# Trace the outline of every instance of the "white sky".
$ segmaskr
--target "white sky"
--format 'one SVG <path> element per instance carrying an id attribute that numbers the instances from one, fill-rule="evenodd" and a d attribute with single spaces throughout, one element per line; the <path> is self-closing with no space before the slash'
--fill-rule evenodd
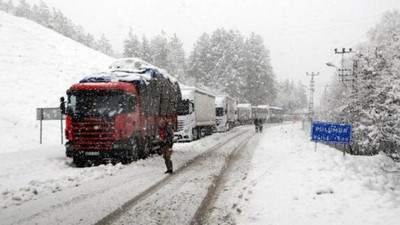
<path id="1" fill-rule="evenodd" d="M 163 30 L 169 35 L 176 33 L 184 43 L 185 49 L 188 55 L 198 37 L 204 32 L 210 33 L 218 28 L 236 29 L 246 35 L 252 32 L 260 34 L 264 39 L 265 44 L 271 53 L 272 65 L 279 80 L 290 79 L 299 80 L 308 85 L 309 79 L 305 72 L 321 72 L 316 79 L 317 84 L 316 96 L 323 92 L 325 84 L 332 79 L 334 68 L 324 65 L 331 60 L 339 66 L 340 56 L 334 54 L 334 48 L 353 47 L 366 38 L 365 32 L 379 21 L 383 12 L 394 9 L 400 9 L 400 0 L 254 0 L 153 0 L 42 0 L 50 6 L 54 6 L 59 9 L 76 24 L 81 24 L 88 31 L 99 37 L 101 33 L 105 33 L 110 40 L 116 50 L 122 52 L 122 44 L 128 33 L 130 25 L 140 38 L 144 33 L 149 39 Z M 28 0 L 39 4 L 40 0 Z"/>

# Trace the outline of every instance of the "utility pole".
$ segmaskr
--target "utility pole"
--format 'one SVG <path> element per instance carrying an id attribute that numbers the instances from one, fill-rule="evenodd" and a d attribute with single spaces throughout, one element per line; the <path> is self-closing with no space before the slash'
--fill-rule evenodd
<path id="1" fill-rule="evenodd" d="M 311 76 L 310 85 L 310 90 L 309 107 L 309 117 L 310 121 L 312 120 L 314 112 L 313 109 L 313 96 L 315 89 L 315 85 L 314 76 L 318 76 L 319 74 L 319 72 L 315 73 L 314 72 L 308 73 L 307 71 L 306 75 L 309 76 Z"/>
<path id="2" fill-rule="evenodd" d="M 343 83 L 345 87 L 347 87 L 345 83 L 345 81 L 349 81 L 349 80 L 344 78 L 344 77 L 349 75 L 345 75 L 345 72 L 349 72 L 351 70 L 347 69 L 344 69 L 344 54 L 346 54 L 352 52 L 352 48 L 349 48 L 347 51 L 346 48 L 342 48 L 341 52 L 340 50 L 339 52 L 337 48 L 333 49 L 335 50 L 335 54 L 340 54 L 342 55 L 341 60 L 341 69 L 339 69 L 340 74 L 338 75 L 342 77 L 342 83 Z M 353 81 L 354 83 L 354 78 Z"/>

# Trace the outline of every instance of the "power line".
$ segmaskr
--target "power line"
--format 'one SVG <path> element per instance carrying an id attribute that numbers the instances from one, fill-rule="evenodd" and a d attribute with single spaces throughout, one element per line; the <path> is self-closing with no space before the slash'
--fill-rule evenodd
<path id="1" fill-rule="evenodd" d="M 345 76 L 349 76 L 349 74 L 345 74 L 345 72 L 347 72 L 352 71 L 348 69 L 344 69 L 344 54 L 348 54 L 348 53 L 352 52 L 352 48 L 349 48 L 347 51 L 346 48 L 342 48 L 341 52 L 340 50 L 339 52 L 337 48 L 335 48 L 335 54 L 341 54 L 341 69 L 339 69 L 339 73 L 340 72 L 339 76 L 341 76 L 342 82 L 344 85 L 345 86 L 347 87 L 345 83 L 345 81 L 348 81 L 348 79 L 345 79 Z"/>

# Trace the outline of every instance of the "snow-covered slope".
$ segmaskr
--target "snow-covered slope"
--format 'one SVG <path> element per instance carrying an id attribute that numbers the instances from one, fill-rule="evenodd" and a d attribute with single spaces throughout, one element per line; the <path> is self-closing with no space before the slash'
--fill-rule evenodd
<path id="1" fill-rule="evenodd" d="M 39 144 L 39 123 L 36 119 L 36 108 L 43 107 L 59 107 L 59 97 L 64 95 L 67 88 L 72 84 L 78 82 L 80 78 L 93 72 L 104 70 L 113 60 L 112 58 L 93 50 L 42 26 L 28 20 L 12 16 L 0 10 L 0 139 L 0 153 L 14 151 L 27 150 Z M 51 144 L 60 143 L 60 121 L 44 121 L 43 126 L 43 144 Z"/>

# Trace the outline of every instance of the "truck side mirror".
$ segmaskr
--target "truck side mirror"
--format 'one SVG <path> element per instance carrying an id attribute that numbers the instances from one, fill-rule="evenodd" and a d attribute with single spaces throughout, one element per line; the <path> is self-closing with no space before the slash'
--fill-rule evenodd
<path id="1" fill-rule="evenodd" d="M 128 111 L 131 112 L 135 110 L 136 103 L 137 101 L 136 96 L 134 96 L 132 95 L 128 97 L 127 101 L 128 101 L 127 105 L 128 107 Z"/>
<path id="2" fill-rule="evenodd" d="M 65 116 L 66 112 L 65 101 L 64 97 L 61 97 L 60 100 L 60 107 L 59 107 L 62 115 L 63 113 Z"/>

